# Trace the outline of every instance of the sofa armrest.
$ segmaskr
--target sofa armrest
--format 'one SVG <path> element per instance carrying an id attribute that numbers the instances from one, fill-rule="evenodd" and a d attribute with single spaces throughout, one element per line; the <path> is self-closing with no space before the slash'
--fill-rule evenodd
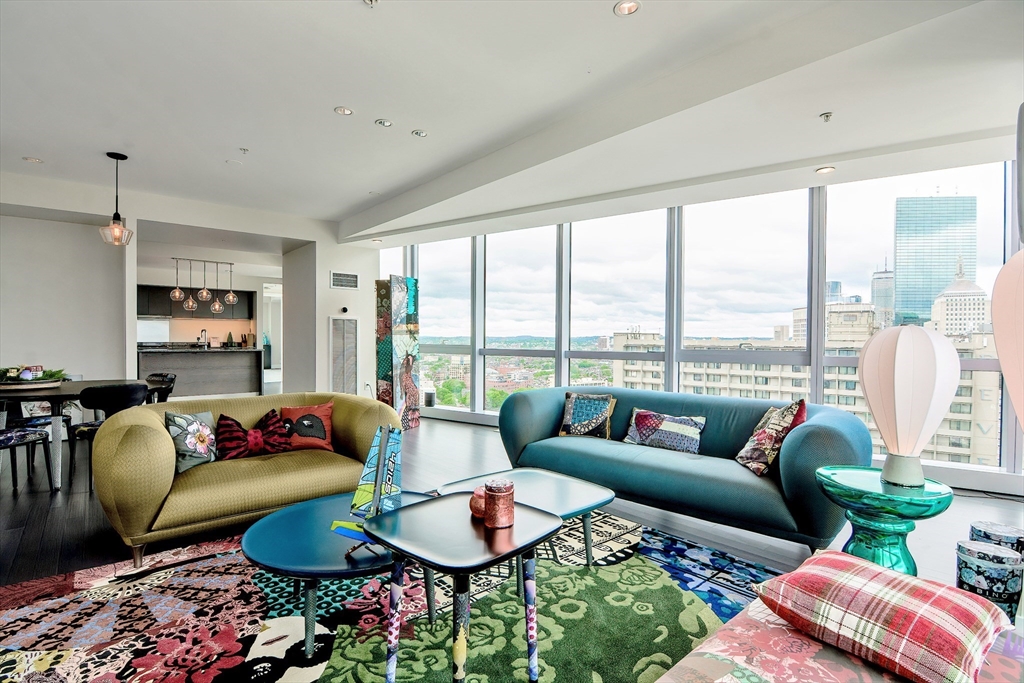
<path id="1" fill-rule="evenodd" d="M 378 427 L 388 425 L 401 430 L 401 421 L 395 410 L 385 404 L 373 399 L 345 394 L 328 394 L 334 405 L 332 416 L 332 436 L 335 450 L 344 455 L 365 462 Z M 311 394 L 311 401 L 317 398 Z"/>
<path id="2" fill-rule="evenodd" d="M 564 414 L 565 398 L 565 388 L 555 388 L 513 393 L 504 400 L 499 413 L 499 431 L 508 457 L 512 466 L 516 467 L 523 450 L 528 444 L 558 435 L 559 425 Z"/>
<path id="3" fill-rule="evenodd" d="M 862 421 L 852 414 L 836 409 L 822 408 L 785 438 L 779 457 L 779 471 L 783 495 L 802 532 L 822 541 L 820 547 L 825 547 L 839 532 L 845 522 L 843 510 L 827 499 L 816 484 L 815 472 L 818 467 L 833 465 L 848 465 L 867 466 L 871 464 L 872 444 L 869 431 Z"/>
<path id="4" fill-rule="evenodd" d="M 131 539 L 143 535 L 149 531 L 171 489 L 175 473 L 176 457 L 173 441 L 163 422 L 163 416 L 140 405 L 118 413 L 105 421 L 95 436 L 92 456 L 96 492 L 109 521 L 125 542 L 135 546 Z"/>

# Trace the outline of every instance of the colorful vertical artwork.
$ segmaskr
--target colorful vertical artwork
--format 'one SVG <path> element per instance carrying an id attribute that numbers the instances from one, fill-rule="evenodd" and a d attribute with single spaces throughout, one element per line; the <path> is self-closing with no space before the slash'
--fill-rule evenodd
<path id="1" fill-rule="evenodd" d="M 377 314 L 376 329 L 377 351 L 377 398 L 396 409 L 401 419 L 402 429 L 410 429 L 419 426 L 419 403 L 420 399 L 419 358 L 418 281 L 414 278 L 391 276 L 390 280 L 376 280 L 376 304 Z"/>
<path id="2" fill-rule="evenodd" d="M 401 506 L 401 449 L 402 431 L 389 427 L 378 427 L 366 459 L 363 470 L 352 500 L 351 513 L 353 517 L 364 519 L 396 509 Z M 343 521 L 333 521 L 331 531 L 363 543 L 372 543 L 363 531 L 363 522 Z"/>

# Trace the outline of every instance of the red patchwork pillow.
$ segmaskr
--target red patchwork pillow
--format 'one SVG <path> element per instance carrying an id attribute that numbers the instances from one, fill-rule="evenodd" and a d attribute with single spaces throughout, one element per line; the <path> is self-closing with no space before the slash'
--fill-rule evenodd
<path id="1" fill-rule="evenodd" d="M 802 399 L 782 408 L 770 407 L 758 423 L 743 449 L 737 455 L 735 459 L 759 476 L 765 475 L 781 450 L 784 439 L 792 430 L 806 421 L 807 412 L 805 401 Z"/>
<path id="2" fill-rule="evenodd" d="M 320 449 L 333 451 L 332 438 L 332 425 L 333 403 L 330 401 L 324 404 L 308 406 L 282 407 L 281 415 L 288 432 L 291 444 L 290 450 L 313 449 Z"/>
<path id="3" fill-rule="evenodd" d="M 292 450 L 286 427 L 282 419 L 276 410 L 271 409 L 248 431 L 235 419 L 223 414 L 219 417 L 216 428 L 217 442 L 219 447 L 218 460 L 234 459 L 258 455 L 279 453 Z"/>
<path id="4" fill-rule="evenodd" d="M 903 574 L 839 551 L 820 551 L 794 571 L 754 586 L 762 601 L 776 614 L 804 633 L 919 683 L 942 681 L 953 683 L 974 683 L 989 650 L 999 633 L 1013 627 L 1004 612 L 986 599 L 948 585 Z"/>

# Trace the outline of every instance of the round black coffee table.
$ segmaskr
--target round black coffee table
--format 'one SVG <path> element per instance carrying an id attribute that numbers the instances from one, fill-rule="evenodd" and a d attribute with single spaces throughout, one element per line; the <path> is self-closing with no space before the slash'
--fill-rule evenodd
<path id="1" fill-rule="evenodd" d="M 305 653 L 308 658 L 313 656 L 318 581 L 322 579 L 349 579 L 375 575 L 386 571 L 393 563 L 392 553 L 380 546 L 360 546 L 359 542 L 331 531 L 333 521 L 363 521 L 350 513 L 353 492 L 320 498 L 289 506 L 273 513 L 254 523 L 244 534 L 241 541 L 242 552 L 252 563 L 273 574 L 302 581 L 305 595 Z M 400 499 L 403 506 L 431 499 L 427 494 L 403 492 Z"/>

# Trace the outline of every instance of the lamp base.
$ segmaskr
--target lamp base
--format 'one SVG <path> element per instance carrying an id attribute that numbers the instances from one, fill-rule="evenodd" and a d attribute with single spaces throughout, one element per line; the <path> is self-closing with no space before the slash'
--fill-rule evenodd
<path id="1" fill-rule="evenodd" d="M 894 485 L 906 487 L 923 487 L 925 483 L 920 456 L 904 456 L 891 453 L 887 455 L 882 469 L 881 476 L 882 481 Z"/>

